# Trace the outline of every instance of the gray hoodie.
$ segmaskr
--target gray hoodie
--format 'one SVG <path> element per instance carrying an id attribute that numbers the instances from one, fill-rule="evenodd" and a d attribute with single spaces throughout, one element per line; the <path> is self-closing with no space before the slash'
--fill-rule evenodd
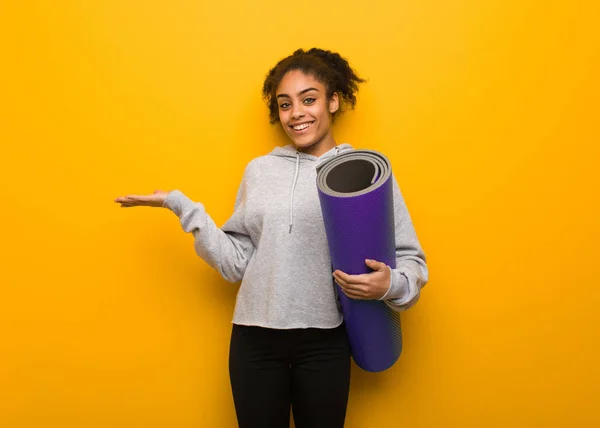
<path id="1" fill-rule="evenodd" d="M 353 149 L 349 144 L 341 144 L 318 157 L 299 152 L 291 145 L 275 148 L 270 154 L 253 159 L 246 167 L 236 198 L 233 215 L 219 229 L 200 203 L 192 201 L 179 190 L 170 191 L 163 205 L 177 215 L 184 231 L 193 234 L 196 253 L 230 282 L 242 281 L 238 294 L 233 319 L 233 323 L 280 329 L 303 328 L 334 328 L 343 321 L 338 303 L 316 183 L 316 168 L 318 164 L 340 152 Z M 426 262 L 395 177 L 393 177 L 396 235 L 396 250 L 397 268 L 392 270 L 389 290 L 382 300 L 397 311 L 405 310 L 416 302 L 428 278 Z"/>

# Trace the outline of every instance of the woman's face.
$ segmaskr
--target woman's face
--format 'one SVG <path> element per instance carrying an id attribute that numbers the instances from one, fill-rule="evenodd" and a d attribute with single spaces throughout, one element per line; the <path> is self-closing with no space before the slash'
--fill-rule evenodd
<path id="1" fill-rule="evenodd" d="M 279 116 L 281 124 L 286 133 L 299 150 L 307 149 L 312 152 L 311 146 L 335 146 L 332 130 L 332 115 L 339 107 L 337 92 L 328 101 L 326 87 L 313 77 L 299 70 L 292 70 L 285 74 L 276 91 L 276 95 L 279 108 Z"/>

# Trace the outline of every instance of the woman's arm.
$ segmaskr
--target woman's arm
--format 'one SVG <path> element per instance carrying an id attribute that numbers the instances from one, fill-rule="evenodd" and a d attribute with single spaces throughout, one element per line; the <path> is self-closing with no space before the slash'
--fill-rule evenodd
<path id="1" fill-rule="evenodd" d="M 193 234 L 196 253 L 227 280 L 233 283 L 241 280 L 250 259 L 254 251 L 254 244 L 245 227 L 244 220 L 246 201 L 246 173 L 238 190 L 234 208 L 234 212 L 222 228 L 218 228 L 212 219 L 207 213 L 203 204 L 191 200 L 179 190 L 170 191 L 162 206 L 170 209 L 179 217 L 181 225 L 184 231 Z"/>
<path id="2" fill-rule="evenodd" d="M 391 277 L 389 291 L 381 298 L 388 306 L 397 311 L 404 311 L 416 303 L 420 295 L 420 290 L 428 282 L 428 270 L 424 253 L 419 242 L 408 211 L 395 176 L 393 176 L 394 217 L 395 221 L 396 261 L 396 269 L 390 269 Z"/>

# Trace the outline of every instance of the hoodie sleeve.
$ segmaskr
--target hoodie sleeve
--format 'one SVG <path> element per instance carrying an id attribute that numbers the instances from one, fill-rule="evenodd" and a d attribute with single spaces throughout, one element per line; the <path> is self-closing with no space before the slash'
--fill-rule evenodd
<path id="1" fill-rule="evenodd" d="M 245 173 L 237 193 L 233 214 L 222 228 L 218 228 L 212 219 L 207 213 L 203 204 L 191 200 L 179 190 L 170 191 L 162 206 L 169 209 L 179 217 L 183 231 L 194 234 L 194 245 L 196 253 L 212 267 L 216 270 L 229 282 L 236 282 L 241 280 L 250 259 L 254 251 L 254 244 L 245 227 L 244 222 L 246 199 L 247 174 Z"/>
<path id="2" fill-rule="evenodd" d="M 386 294 L 381 298 L 388 306 L 397 311 L 404 311 L 416 303 L 420 295 L 420 290 L 428 282 L 428 269 L 426 263 L 426 259 L 417 237 L 408 211 L 395 176 L 392 176 L 393 180 L 394 213 L 395 221 L 396 261 L 396 269 L 390 269 L 391 277 L 390 286 Z"/>

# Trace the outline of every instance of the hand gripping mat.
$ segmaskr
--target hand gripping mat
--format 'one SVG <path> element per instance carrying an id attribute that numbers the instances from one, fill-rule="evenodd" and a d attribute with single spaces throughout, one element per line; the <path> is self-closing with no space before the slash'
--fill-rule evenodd
<path id="1" fill-rule="evenodd" d="M 365 264 L 365 259 L 377 260 L 395 268 L 395 233 L 392 172 L 390 162 L 383 154 L 369 150 L 353 150 L 330 158 L 318 167 L 317 184 L 320 201 L 333 268 L 354 275 L 373 271 Z M 366 371 L 375 372 L 386 370 L 396 362 L 402 350 L 402 337 L 399 313 L 388 307 L 382 300 L 351 300 L 338 288 L 338 295 L 348 334 L 353 357 L 357 365 Z"/>

